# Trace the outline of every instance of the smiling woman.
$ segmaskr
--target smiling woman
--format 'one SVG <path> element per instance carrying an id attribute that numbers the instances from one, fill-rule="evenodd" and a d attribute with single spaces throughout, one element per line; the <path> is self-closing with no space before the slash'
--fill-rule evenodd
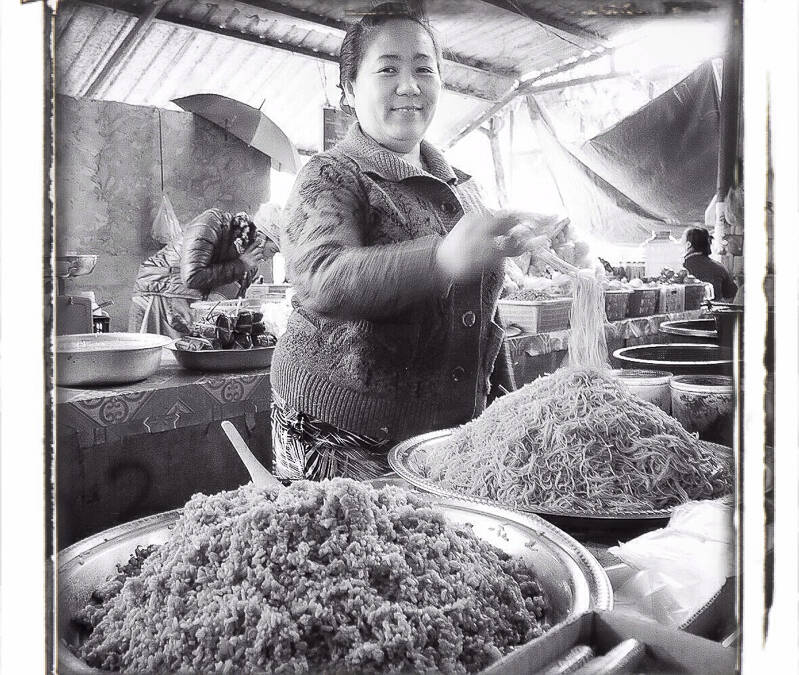
<path id="1" fill-rule="evenodd" d="M 441 89 L 440 66 L 440 51 L 429 27 L 419 19 L 398 19 L 382 23 L 378 31 L 367 23 L 363 29 L 351 31 L 345 39 L 341 49 L 340 85 L 343 91 L 343 102 L 350 109 L 356 111 L 362 130 L 383 146 L 399 154 L 407 161 L 421 168 L 419 142 L 432 121 Z M 369 48 L 363 49 L 367 40 Z"/>
<path id="2" fill-rule="evenodd" d="M 387 448 L 415 434 L 460 424 L 479 414 L 497 391 L 514 389 L 509 362 L 500 351 L 503 334 L 496 312 L 505 257 L 518 255 L 533 234 L 528 214 L 489 212 L 470 176 L 450 166 L 441 153 L 423 139 L 435 113 L 441 89 L 441 51 L 426 21 L 395 2 L 377 7 L 348 29 L 339 54 L 342 106 L 356 118 L 346 137 L 335 147 L 310 159 L 298 176 L 283 213 L 281 244 L 287 263 L 287 275 L 295 288 L 295 310 L 276 348 L 272 364 L 273 405 L 272 428 L 276 474 L 289 479 L 341 477 L 368 479 L 388 472 Z"/>

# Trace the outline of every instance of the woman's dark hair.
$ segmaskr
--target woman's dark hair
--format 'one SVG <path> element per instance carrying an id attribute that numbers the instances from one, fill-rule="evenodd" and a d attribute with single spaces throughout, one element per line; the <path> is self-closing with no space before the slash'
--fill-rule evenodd
<path id="1" fill-rule="evenodd" d="M 347 113 L 354 114 L 354 112 L 346 102 L 345 91 L 345 83 L 354 81 L 356 77 L 368 44 L 369 37 L 375 30 L 392 20 L 400 19 L 413 21 L 422 27 L 429 35 L 434 46 L 439 73 L 442 59 L 440 47 L 433 30 L 428 21 L 421 12 L 413 9 L 403 2 L 387 2 L 379 5 L 366 14 L 357 22 L 349 26 L 344 37 L 340 50 L 339 61 L 339 88 L 342 92 L 340 100 L 340 108 Z"/>
<path id="2" fill-rule="evenodd" d="M 711 251 L 711 245 L 712 237 L 706 228 L 689 228 L 686 232 L 686 240 L 694 250 L 706 255 L 710 255 Z"/>

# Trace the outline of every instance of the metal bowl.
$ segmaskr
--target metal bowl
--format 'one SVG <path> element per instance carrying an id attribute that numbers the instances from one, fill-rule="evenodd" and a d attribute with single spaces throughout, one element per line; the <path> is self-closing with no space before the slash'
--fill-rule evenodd
<path id="1" fill-rule="evenodd" d="M 716 330 L 716 321 L 712 318 L 707 319 L 679 320 L 663 322 L 658 328 L 658 332 L 671 336 L 669 340 L 673 342 L 710 343 L 717 342 L 718 338 L 718 334 Z"/>
<path id="2" fill-rule="evenodd" d="M 229 372 L 252 369 L 262 369 L 270 366 L 275 347 L 256 347 L 249 349 L 231 349 L 191 351 L 177 348 L 174 344 L 167 347 L 174 355 L 178 363 L 185 369 L 196 371 Z"/>
<path id="3" fill-rule="evenodd" d="M 732 360 L 730 350 L 715 344 L 689 343 L 670 343 L 668 344 L 649 344 L 626 347 L 614 351 L 613 355 L 625 369 L 646 369 L 667 371 L 676 375 L 691 374 L 723 374 L 728 375 L 732 373 Z"/>
<path id="4" fill-rule="evenodd" d="M 129 383 L 143 380 L 151 375 L 159 368 L 162 348 L 171 342 L 171 338 L 160 335 L 144 333 L 86 333 L 57 336 L 55 350 L 56 372 L 56 384 L 60 386 L 91 386 Z"/>
<path id="5" fill-rule="evenodd" d="M 552 624 L 561 623 L 590 609 L 611 610 L 613 603 L 612 589 L 607 575 L 595 558 L 580 544 L 559 529 L 535 516 L 524 515 L 500 508 L 467 501 L 430 496 L 430 501 L 444 511 L 450 520 L 457 523 L 470 523 L 478 536 L 510 554 L 524 557 L 533 565 L 554 609 Z M 91 593 L 110 575 L 115 572 L 117 564 L 126 562 L 138 546 L 164 543 L 181 511 L 175 510 L 127 523 L 92 536 L 65 549 L 58 554 L 58 672 L 62 675 L 108 672 L 90 668 L 67 648 L 77 643 L 78 635 L 72 619 L 89 601 Z"/>
<path id="6" fill-rule="evenodd" d="M 55 257 L 55 276 L 61 278 L 68 278 L 90 274 L 93 270 L 98 260 L 98 255 L 88 255 L 66 254 Z"/>
<path id="7" fill-rule="evenodd" d="M 412 485 L 426 492 L 448 498 L 465 499 L 484 505 L 517 510 L 529 516 L 544 516 L 570 531 L 621 529 L 626 529 L 648 521 L 655 525 L 657 521 L 667 521 L 674 508 L 643 510 L 593 511 L 543 506 L 503 504 L 494 500 L 461 494 L 428 477 L 427 453 L 435 447 L 447 442 L 455 429 L 446 429 L 413 437 L 399 444 L 390 450 L 388 459 L 393 470 Z M 700 441 L 730 454 L 732 451 L 729 447 L 707 442 Z"/>

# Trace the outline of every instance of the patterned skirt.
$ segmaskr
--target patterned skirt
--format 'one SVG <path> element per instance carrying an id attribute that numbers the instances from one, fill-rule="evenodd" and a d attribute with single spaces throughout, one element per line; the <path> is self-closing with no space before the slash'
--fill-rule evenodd
<path id="1" fill-rule="evenodd" d="M 273 453 L 273 472 L 278 478 L 293 480 L 320 480 L 336 477 L 344 477 L 360 480 L 367 480 L 380 477 L 392 471 L 386 457 L 391 444 L 389 440 L 377 441 L 369 437 L 342 430 L 293 409 L 273 390 L 272 395 L 271 418 Z"/>

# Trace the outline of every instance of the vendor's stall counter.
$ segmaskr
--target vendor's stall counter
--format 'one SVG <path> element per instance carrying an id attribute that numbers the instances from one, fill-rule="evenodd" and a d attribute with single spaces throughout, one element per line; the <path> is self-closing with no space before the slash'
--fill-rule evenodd
<path id="1" fill-rule="evenodd" d="M 56 408 L 56 479 L 58 544 L 60 548 L 93 533 L 138 517 L 181 506 L 194 492 L 211 492 L 238 487 L 249 478 L 219 426 L 225 418 L 234 422 L 264 465 L 271 466 L 270 423 L 271 383 L 268 369 L 226 373 L 196 373 L 182 369 L 165 349 L 160 370 L 143 382 L 99 389 L 54 388 Z"/>

